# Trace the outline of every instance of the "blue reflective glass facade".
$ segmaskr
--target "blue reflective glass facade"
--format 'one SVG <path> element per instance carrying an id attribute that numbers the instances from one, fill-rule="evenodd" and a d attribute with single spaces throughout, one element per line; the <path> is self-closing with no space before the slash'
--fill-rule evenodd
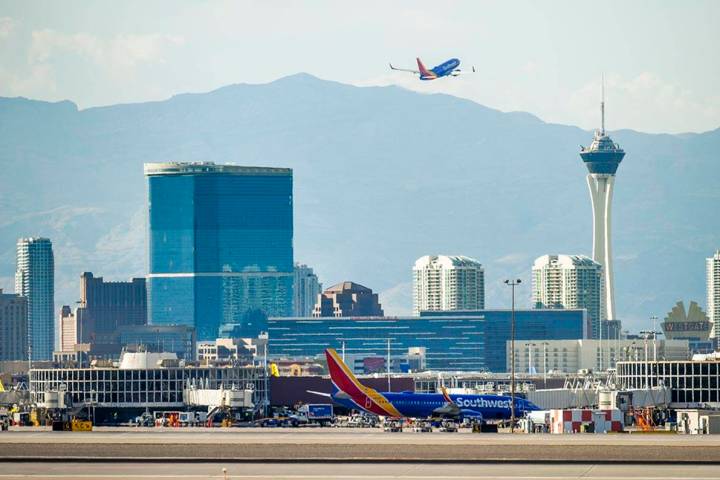
<path id="1" fill-rule="evenodd" d="M 148 311 L 149 323 L 157 325 L 188 325 L 196 327 L 198 340 L 216 339 L 221 324 L 238 322 L 244 313 L 252 309 L 261 309 L 269 315 L 283 316 L 292 314 L 293 252 L 292 241 L 293 231 L 292 170 L 287 169 L 205 164 L 146 164 L 145 169 L 149 187 L 149 250 Z"/>
<path id="2" fill-rule="evenodd" d="M 31 361 L 47 361 L 52 359 L 55 348 L 54 281 L 54 256 L 52 242 L 46 238 L 31 238 L 18 238 L 17 245 L 17 264 L 15 290 L 17 294 L 27 298 L 27 322 L 29 342 L 28 348 Z"/>
<path id="3" fill-rule="evenodd" d="M 344 341 L 346 353 L 382 357 L 387 356 L 387 342 L 390 338 L 392 356 L 405 356 L 409 347 L 426 347 L 426 367 L 431 370 L 450 371 L 478 371 L 505 372 L 506 341 L 510 339 L 511 312 L 507 310 L 482 310 L 463 312 L 422 312 L 419 317 L 285 318 L 269 318 L 268 323 L 270 355 L 295 357 L 300 356 L 314 356 L 320 354 L 328 347 L 340 349 Z M 585 338 L 585 310 L 550 309 L 546 310 L 523 310 L 515 312 L 516 328 L 516 340 L 552 340 Z"/>

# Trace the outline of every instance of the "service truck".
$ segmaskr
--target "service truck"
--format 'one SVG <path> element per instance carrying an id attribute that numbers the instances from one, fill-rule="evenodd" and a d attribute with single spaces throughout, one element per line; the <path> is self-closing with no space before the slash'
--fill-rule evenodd
<path id="1" fill-rule="evenodd" d="M 334 417 L 333 404 L 306 404 L 299 407 L 297 411 L 300 417 L 304 417 L 307 421 L 304 423 L 317 424 L 324 426 L 332 424 Z"/>

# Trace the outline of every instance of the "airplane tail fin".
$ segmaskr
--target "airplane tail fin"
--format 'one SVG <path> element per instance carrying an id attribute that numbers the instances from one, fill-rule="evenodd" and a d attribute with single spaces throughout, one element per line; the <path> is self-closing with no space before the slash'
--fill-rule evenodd
<path id="1" fill-rule="evenodd" d="M 393 417 L 402 417 L 403 415 L 381 394 L 372 388 L 362 385 L 334 349 L 328 348 L 325 352 L 331 379 L 334 386 L 338 389 L 340 394 L 345 394 L 361 408 L 377 415 L 381 415 Z"/>
<path id="2" fill-rule="evenodd" d="M 338 389 L 351 395 L 355 395 L 363 393 L 364 388 L 346 364 L 334 349 L 330 348 L 325 350 L 328 368 L 332 382 Z"/>
<path id="3" fill-rule="evenodd" d="M 418 68 L 422 76 L 432 76 L 432 72 L 429 71 L 424 65 L 420 59 L 421 58 L 416 58 L 417 62 Z"/>

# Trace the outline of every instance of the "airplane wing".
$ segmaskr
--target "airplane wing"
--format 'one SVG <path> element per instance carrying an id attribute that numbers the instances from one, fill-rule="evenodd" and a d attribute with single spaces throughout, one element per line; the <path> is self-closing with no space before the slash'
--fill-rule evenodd
<path id="1" fill-rule="evenodd" d="M 456 76 L 473 73 L 476 73 L 476 70 L 474 66 L 470 68 L 472 69 L 470 70 L 465 70 L 457 69 L 453 71 L 450 75 L 452 76 Z"/>
<path id="2" fill-rule="evenodd" d="M 306 390 L 307 393 L 309 393 L 313 394 L 330 398 L 332 398 L 332 395 L 328 393 L 321 392 L 309 390 Z"/>
<path id="3" fill-rule="evenodd" d="M 438 415 L 444 417 L 456 417 L 460 415 L 462 411 L 456 404 L 445 403 L 444 405 L 433 410 L 432 414 Z"/>
<path id="4" fill-rule="evenodd" d="M 455 402 L 452 399 L 444 386 L 439 387 L 446 402 L 443 406 L 435 410 L 434 413 L 454 417 L 458 417 L 471 418 L 480 421 L 482 421 L 484 417 L 480 411 L 470 409 L 462 408 Z"/>
<path id="5" fill-rule="evenodd" d="M 420 70 L 406 69 L 394 67 L 390 62 L 389 65 L 392 71 L 393 70 L 407 72 L 416 74 L 420 74 Z"/>

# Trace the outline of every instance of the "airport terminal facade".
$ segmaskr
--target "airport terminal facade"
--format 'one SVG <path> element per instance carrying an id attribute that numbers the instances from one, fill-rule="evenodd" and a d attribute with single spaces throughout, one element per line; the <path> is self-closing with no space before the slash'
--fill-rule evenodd
<path id="1" fill-rule="evenodd" d="M 322 354 L 325 348 L 345 349 L 347 355 L 360 355 L 382 357 L 387 357 L 389 339 L 391 358 L 406 356 L 409 348 L 418 347 L 425 349 L 426 369 L 440 371 L 480 371 L 505 372 L 506 341 L 510 339 L 511 325 L 511 310 L 506 310 L 446 311 L 421 312 L 420 316 L 394 317 L 298 318 L 272 318 L 268 319 L 269 354 L 276 357 L 311 357 Z M 586 338 L 586 311 L 581 309 L 515 310 L 516 341 L 535 339 L 554 340 Z"/>
<path id="2" fill-rule="evenodd" d="M 624 389 L 640 389 L 659 386 L 669 387 L 671 391 L 671 406 L 675 408 L 720 408 L 720 361 L 630 361 L 617 363 L 617 382 Z"/>
<path id="3" fill-rule="evenodd" d="M 110 416 L 126 420 L 142 413 L 145 409 L 156 410 L 186 410 L 182 391 L 192 385 L 208 389 L 252 389 L 254 405 L 262 405 L 267 397 L 265 373 L 262 366 L 183 367 L 124 368 L 109 367 L 105 368 L 71 368 L 31 369 L 29 373 L 32 402 L 42 406 L 45 402 L 46 392 L 65 391 L 69 402 L 75 407 L 85 405 L 100 409 L 99 417 Z"/>

